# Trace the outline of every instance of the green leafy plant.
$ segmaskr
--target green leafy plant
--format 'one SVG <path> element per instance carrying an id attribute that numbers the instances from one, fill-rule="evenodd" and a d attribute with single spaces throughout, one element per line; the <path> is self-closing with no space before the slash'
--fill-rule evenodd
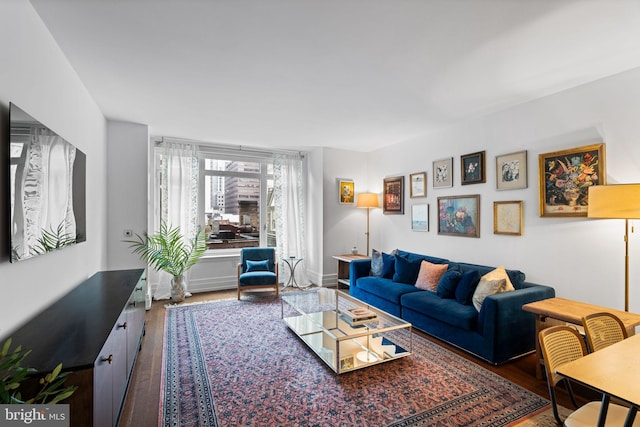
<path id="1" fill-rule="evenodd" d="M 25 358 L 32 350 L 23 350 L 21 346 L 17 346 L 15 349 L 11 350 L 12 338 L 6 340 L 0 353 L 0 404 L 55 404 L 69 397 L 77 390 L 78 386 L 73 386 L 63 387 L 69 372 L 62 372 L 62 364 L 58 364 L 51 373 L 47 374 L 39 380 L 40 388 L 34 396 L 27 398 L 22 396 L 20 388 L 23 382 L 32 376 L 37 372 L 35 369 L 22 366 Z"/>
<path id="2" fill-rule="evenodd" d="M 181 276 L 197 263 L 207 249 L 206 240 L 206 235 L 204 231 L 200 231 L 192 238 L 186 242 L 181 232 L 179 227 L 170 227 L 163 221 L 158 232 L 152 235 L 145 233 L 141 236 L 136 234 L 136 240 L 125 240 L 124 242 L 130 244 L 134 254 L 137 254 L 154 269 L 164 271 L 175 277 Z"/>

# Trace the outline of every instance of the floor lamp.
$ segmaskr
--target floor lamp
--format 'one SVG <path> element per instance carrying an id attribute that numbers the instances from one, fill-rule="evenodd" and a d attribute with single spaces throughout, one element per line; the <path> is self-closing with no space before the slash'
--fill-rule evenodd
<path id="1" fill-rule="evenodd" d="M 377 193 L 359 193 L 357 197 L 356 208 L 367 208 L 367 229 L 366 233 L 367 239 L 367 248 L 366 255 L 369 256 L 369 247 L 370 239 L 369 241 L 370 229 L 370 221 L 369 217 L 371 208 L 379 208 L 379 199 Z"/>
<path id="2" fill-rule="evenodd" d="M 593 186 L 589 188 L 588 197 L 588 218 L 625 219 L 625 232 L 624 236 L 625 248 L 625 311 L 629 311 L 629 242 L 628 238 L 629 232 L 629 219 L 640 219 L 640 184 L 622 184 L 618 185 L 603 185 Z"/>

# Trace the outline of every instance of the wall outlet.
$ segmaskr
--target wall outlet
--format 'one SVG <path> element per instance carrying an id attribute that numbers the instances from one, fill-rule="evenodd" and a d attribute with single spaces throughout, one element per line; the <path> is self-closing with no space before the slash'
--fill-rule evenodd
<path id="1" fill-rule="evenodd" d="M 126 237 L 132 237 L 133 235 L 133 231 L 130 229 L 126 229 L 123 231 L 123 235 Z"/>

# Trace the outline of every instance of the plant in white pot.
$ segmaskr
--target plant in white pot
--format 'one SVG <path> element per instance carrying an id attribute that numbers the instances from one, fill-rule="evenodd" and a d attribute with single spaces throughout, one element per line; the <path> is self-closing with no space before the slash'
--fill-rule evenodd
<path id="1" fill-rule="evenodd" d="M 171 301 L 176 302 L 182 302 L 185 298 L 186 286 L 184 274 L 199 261 L 207 249 L 205 232 L 201 231 L 197 232 L 195 236 L 187 241 L 182 234 L 179 227 L 171 227 L 164 222 L 160 225 L 160 229 L 157 233 L 150 235 L 146 233 L 141 236 L 136 234 L 136 240 L 125 240 L 133 250 L 133 254 L 137 254 L 155 270 L 164 271 L 172 276 L 171 285 Z"/>

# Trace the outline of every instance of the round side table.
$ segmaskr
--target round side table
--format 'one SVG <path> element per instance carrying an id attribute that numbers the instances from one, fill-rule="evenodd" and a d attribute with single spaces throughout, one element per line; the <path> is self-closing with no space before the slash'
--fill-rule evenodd
<path id="1" fill-rule="evenodd" d="M 286 284 L 282 289 L 289 287 L 296 287 L 300 289 L 304 289 L 297 282 L 295 278 L 295 270 L 298 265 L 302 262 L 304 258 L 292 257 L 286 257 L 281 260 L 289 267 L 290 276 Z"/>

